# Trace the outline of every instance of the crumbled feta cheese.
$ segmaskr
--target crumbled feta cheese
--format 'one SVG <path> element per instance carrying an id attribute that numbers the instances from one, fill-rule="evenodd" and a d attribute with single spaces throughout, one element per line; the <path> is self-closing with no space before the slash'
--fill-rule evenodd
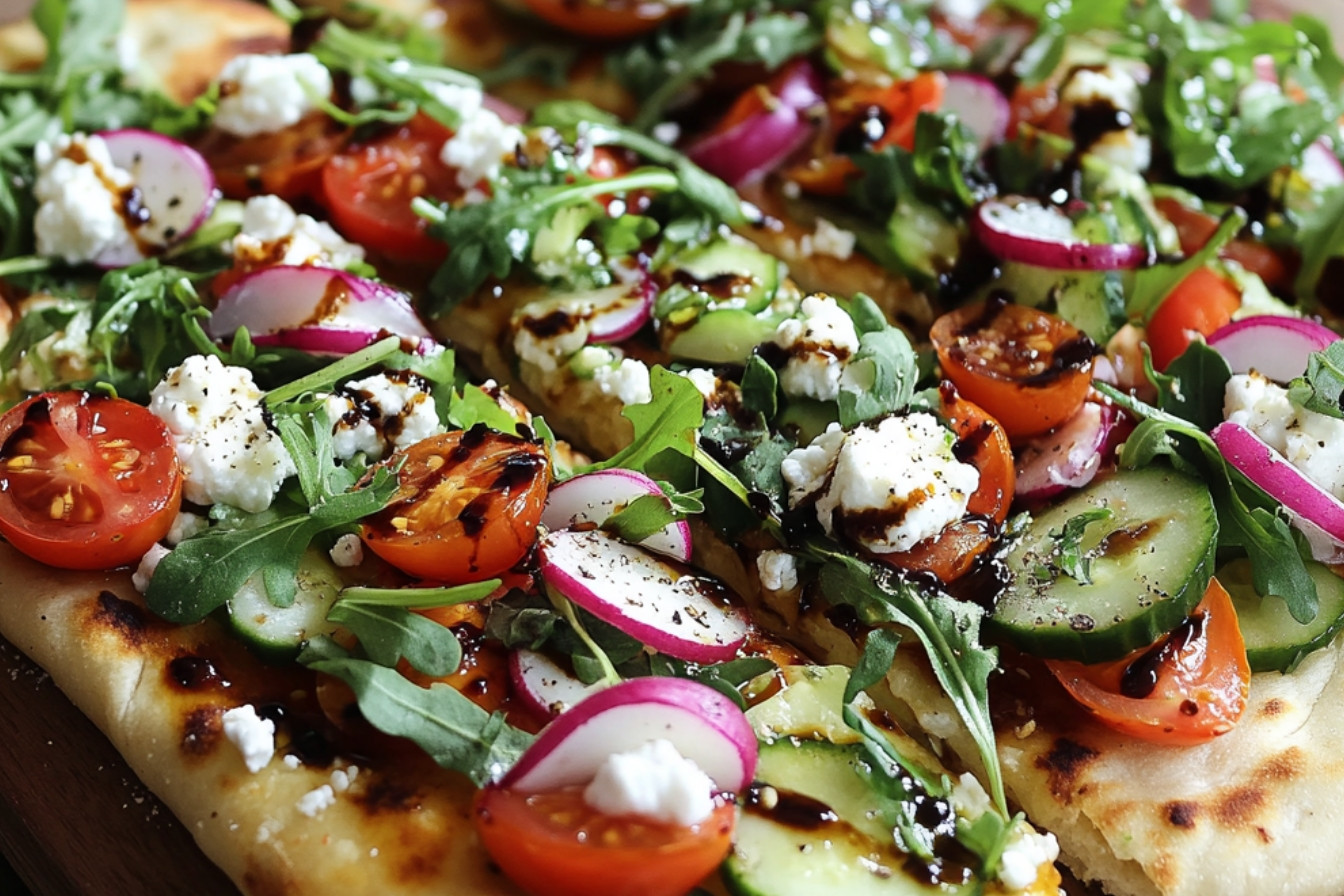
<path id="1" fill-rule="evenodd" d="M 657 738 L 633 750 L 610 755 L 599 768 L 592 782 L 585 788 L 583 798 L 589 806 L 608 815 L 636 815 L 660 822 L 687 826 L 705 820 L 713 811 L 713 782 L 693 761 L 682 756 L 671 742 Z"/>
<path id="2" fill-rule="evenodd" d="M 286 768 L 293 769 L 297 769 L 302 765 L 302 761 L 297 755 L 291 754 L 287 754 L 281 759 Z"/>
<path id="3" fill-rule="evenodd" d="M 1224 412 L 1226 419 L 1245 426 L 1311 480 L 1340 500 L 1344 500 L 1344 452 L 1338 449 L 1344 442 L 1344 421 L 1308 410 L 1293 403 L 1288 396 L 1288 390 L 1258 373 L 1232 376 L 1225 389 Z"/>
<path id="4" fill-rule="evenodd" d="M 761 551 L 757 558 L 756 563 L 760 582 L 765 589 L 771 591 L 789 591 L 797 587 L 798 579 L 796 561 L 793 555 L 785 551 L 773 550 Z"/>
<path id="5" fill-rule="evenodd" d="M 95 261 L 103 257 L 122 256 L 133 259 L 145 257 L 127 222 L 122 194 L 134 186 L 133 175 L 113 163 L 105 141 L 99 136 L 76 133 L 37 143 L 34 152 L 37 174 L 33 190 L 39 205 L 34 218 L 36 249 L 40 255 L 58 257 L 72 265 Z"/>
<path id="6" fill-rule="evenodd" d="M 283 481 L 295 472 L 295 465 L 278 436 L 267 426 L 256 385 L 249 370 L 225 366 L 216 356 L 191 356 L 167 374 L 151 393 L 150 410 L 166 423 L 174 439 L 184 475 L 184 497 L 195 504 L 225 503 L 253 513 L 267 508 Z"/>
<path id="7" fill-rule="evenodd" d="M 798 243 L 798 251 L 803 256 L 824 255 L 843 260 L 850 258 L 856 245 L 856 235 L 852 232 L 838 227 L 825 218 L 817 218 L 814 233 L 802 235 Z"/>
<path id="8" fill-rule="evenodd" d="M 833 298 L 818 295 L 805 298 L 801 304 L 801 317 L 788 318 L 780 323 L 774 335 L 774 343 L 789 352 L 789 358 L 780 376 L 780 382 L 786 394 L 833 401 L 838 395 L 845 363 L 859 347 L 859 338 L 852 319 Z"/>
<path id="9" fill-rule="evenodd" d="M 649 369 L 643 362 L 629 358 L 623 358 L 617 364 L 599 367 L 594 370 L 593 380 L 604 395 L 613 395 L 626 405 L 646 404 L 652 401 Z"/>
<path id="10" fill-rule="evenodd" d="M 296 803 L 296 809 L 305 816 L 314 817 L 336 803 L 335 792 L 330 784 L 324 784 L 304 794 Z"/>
<path id="11" fill-rule="evenodd" d="M 349 790 L 357 777 L 359 771 L 357 766 L 351 765 L 344 769 L 338 768 L 333 770 L 330 777 L 330 784 L 334 793 L 343 793 Z"/>
<path id="12" fill-rule="evenodd" d="M 1149 137 L 1138 134 L 1132 127 L 1108 132 L 1092 143 L 1088 150 L 1088 154 L 1101 158 L 1113 166 L 1126 171 L 1139 172 L 1147 170 L 1151 164 L 1152 154 L 1152 143 Z"/>
<path id="13" fill-rule="evenodd" d="M 681 376 L 689 380 L 703 396 L 707 402 L 713 402 L 718 393 L 719 379 L 715 371 L 705 368 L 691 368 L 679 371 Z"/>
<path id="14" fill-rule="evenodd" d="M 836 445 L 837 427 L 833 426 L 809 446 L 790 452 L 781 469 L 790 486 L 791 505 L 817 492 L 818 482 L 825 483 L 816 500 L 816 515 L 828 534 L 845 534 L 873 552 L 882 553 L 905 551 L 964 516 L 969 499 L 979 483 L 979 472 L 974 466 L 957 461 L 952 452 L 955 437 L 930 414 L 917 413 L 902 417 L 890 417 L 856 428 Z"/>
<path id="15" fill-rule="evenodd" d="M 183 510 L 177 514 L 165 538 L 168 543 L 174 546 L 208 528 L 208 519 L 198 514 Z"/>
<path id="16" fill-rule="evenodd" d="M 445 142 L 440 152 L 440 157 L 444 164 L 457 169 L 458 185 L 470 190 L 497 174 L 500 164 L 513 156 L 523 138 L 523 133 L 517 126 L 506 123 L 493 111 L 483 106 L 478 97 L 475 107 L 463 88 L 458 111 L 462 114 L 454 135 Z"/>
<path id="17" fill-rule="evenodd" d="M 972 774 L 967 772 L 962 774 L 952 788 L 950 796 L 955 811 L 962 817 L 972 822 L 992 810 L 993 806 L 990 798 L 980 781 Z"/>
<path id="18" fill-rule="evenodd" d="M 96 357 L 90 346 L 89 337 L 93 322 L 91 305 L 73 300 L 56 300 L 49 305 L 46 301 L 25 305 L 25 314 L 53 305 L 73 313 L 63 329 L 47 336 L 24 352 L 16 363 L 11 375 L 13 383 L 22 391 L 33 393 L 40 392 L 62 384 L 91 377 Z"/>
<path id="19" fill-rule="evenodd" d="M 348 568 L 359 566 L 363 561 L 363 543 L 359 536 L 353 533 L 346 533 L 339 537 L 330 549 L 329 554 L 333 562 L 337 567 Z"/>
<path id="20" fill-rule="evenodd" d="M 1024 890 L 1035 884 L 1042 866 L 1052 864 L 1059 858 L 1059 844 L 1053 833 L 1037 833 L 1024 821 L 1019 821 L 1014 827 L 999 859 L 998 877 L 1009 890 Z"/>
<path id="21" fill-rule="evenodd" d="M 246 54 L 234 57 L 223 68 L 220 75 L 220 97 L 214 118 L 214 125 L 224 131 L 242 137 L 274 132 L 299 122 L 308 113 L 318 108 L 318 103 L 332 94 L 333 84 L 330 72 L 316 57 L 308 53 L 285 55 Z"/>
<path id="22" fill-rule="evenodd" d="M 229 247 L 237 266 L 243 269 L 253 269 L 271 265 L 316 266 L 343 269 L 363 260 L 366 254 L 363 247 L 346 241 L 327 223 L 321 222 L 306 214 L 299 214 L 284 200 L 274 194 L 250 197 L 244 206 L 241 228 Z"/>
<path id="23" fill-rule="evenodd" d="M 273 757 L 275 744 L 275 725 L 272 720 L 259 717 L 253 705 L 245 704 L 226 711 L 222 717 L 223 730 L 226 738 L 237 747 L 249 771 L 255 774 L 265 767 Z"/>
<path id="24" fill-rule="evenodd" d="M 159 564 L 170 552 L 169 548 L 157 543 L 149 548 L 147 552 L 143 555 L 132 576 L 132 582 L 137 591 L 142 594 L 146 592 L 150 582 Z"/>
<path id="25" fill-rule="evenodd" d="M 1060 93 L 1061 101 L 1076 106 L 1083 106 L 1095 103 L 1108 103 L 1119 111 L 1133 113 L 1140 108 L 1141 101 L 1139 85 L 1131 74 L 1118 66 L 1108 65 L 1099 68 L 1081 67 L 1075 69 Z"/>
<path id="26" fill-rule="evenodd" d="M 382 373 L 346 383 L 338 392 L 325 396 L 326 413 L 333 426 L 333 452 L 338 459 L 349 459 L 362 452 L 373 460 L 393 451 L 403 449 L 430 436 L 444 431 L 427 382 L 421 377 L 404 373 Z"/>

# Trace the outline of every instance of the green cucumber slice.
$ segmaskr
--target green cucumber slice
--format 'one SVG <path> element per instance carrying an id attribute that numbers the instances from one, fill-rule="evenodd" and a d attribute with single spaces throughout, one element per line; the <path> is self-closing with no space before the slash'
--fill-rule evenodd
<path id="1" fill-rule="evenodd" d="M 891 830 L 883 824 L 880 811 L 857 767 L 863 760 L 859 746 L 793 738 L 782 738 L 761 747 L 753 792 L 757 804 L 745 807 L 738 824 L 735 843 L 721 870 L 726 887 L 740 896 L 813 896 L 830 893 L 852 896 L 921 896 L 948 891 L 914 878 L 904 867 L 906 856 L 894 847 Z M 779 799 L 771 810 L 760 804 L 762 799 Z"/>
<path id="2" fill-rule="evenodd" d="M 986 633 L 1039 657 L 1096 662 L 1116 659 L 1151 643 L 1184 620 L 1203 595 L 1214 567 L 1218 522 L 1212 498 L 1205 484 L 1162 465 L 1137 470 L 1121 471 L 1071 496 L 1038 516 L 1005 558 L 1012 580 L 985 621 Z M 1100 516 L 1108 511 L 1110 515 L 1086 524 L 1074 552 L 1067 550 L 1066 524 L 1089 513 Z M 1070 554 L 1087 559 L 1086 572 L 1070 561 Z"/>
<path id="3" fill-rule="evenodd" d="M 1344 579 L 1322 564 L 1308 560 L 1306 570 L 1316 584 L 1319 606 L 1316 618 L 1304 625 L 1293 619 L 1284 601 L 1276 597 L 1261 597 L 1254 588 L 1250 560 L 1241 558 L 1218 567 L 1216 576 L 1232 597 L 1246 646 L 1249 664 L 1253 672 L 1288 671 L 1295 667 L 1305 655 L 1327 645 L 1344 626 Z"/>
<path id="4" fill-rule="evenodd" d="M 675 335 L 666 349 L 674 358 L 716 364 L 743 364 L 751 355 L 754 348 L 761 343 L 771 340 L 782 316 L 774 314 L 759 316 L 742 309 L 717 309 L 703 313 L 691 326 Z"/>
<path id="5" fill-rule="evenodd" d="M 780 280 L 780 261 L 742 239 L 721 239 L 679 254 L 672 259 L 671 266 L 689 277 L 710 296 L 709 309 L 737 308 L 756 313 L 768 307 L 775 296 Z"/>
<path id="6" fill-rule="evenodd" d="M 295 601 L 287 608 L 276 607 L 269 599 L 260 572 L 252 575 L 228 602 L 229 623 L 232 629 L 249 647 L 265 658 L 277 661 L 290 660 L 296 655 L 303 642 L 319 634 L 328 634 L 337 628 L 325 618 L 343 586 L 336 568 L 321 551 L 312 548 L 303 555 L 298 568 Z"/>

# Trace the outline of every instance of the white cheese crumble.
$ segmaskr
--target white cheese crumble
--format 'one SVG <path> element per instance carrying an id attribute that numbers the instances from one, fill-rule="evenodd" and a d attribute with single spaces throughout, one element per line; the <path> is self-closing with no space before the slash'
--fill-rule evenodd
<path id="1" fill-rule="evenodd" d="M 1013 827 L 999 861 L 998 876 L 1006 888 L 1014 891 L 1027 889 L 1036 883 L 1041 868 L 1054 863 L 1059 858 L 1059 845 L 1053 834 L 1036 832 L 1025 820 L 1019 820 Z M 972 823 L 993 809 L 989 796 L 979 781 L 971 773 L 963 773 L 952 788 L 950 796 L 954 809 L 959 816 Z"/>
<path id="2" fill-rule="evenodd" d="M 225 503 L 253 513 L 267 508 L 284 480 L 295 472 L 295 465 L 277 434 L 267 426 L 260 401 L 262 395 L 247 368 L 226 367 L 216 356 L 195 355 L 171 370 L 151 392 L 150 410 L 166 423 L 174 440 L 184 476 L 184 496 L 190 502 L 203 505 Z"/>
<path id="3" fill-rule="evenodd" d="M 834 424 L 810 445 L 790 452 L 783 463 L 782 473 L 789 486 L 792 506 L 814 495 L 817 518 L 828 534 L 844 534 L 875 553 L 904 552 L 962 517 L 979 482 L 979 470 L 953 457 L 954 435 L 928 413 L 917 413 L 902 417 L 887 417 L 874 424 L 867 424 L 846 435 Z"/>
<path id="4" fill-rule="evenodd" d="M 160 562 L 170 553 L 170 549 L 157 543 L 150 547 L 142 557 L 132 575 L 132 583 L 138 592 L 143 594 L 147 591 L 150 582 Z"/>
<path id="5" fill-rule="evenodd" d="M 557 369 L 561 360 L 567 359 L 582 349 L 587 342 L 590 331 L 589 320 L 595 310 L 592 302 L 568 298 L 543 300 L 529 304 L 524 311 L 515 317 L 511 325 L 514 332 L 512 341 L 514 350 L 520 360 L 533 365 L 548 373 Z"/>
<path id="6" fill-rule="evenodd" d="M 340 536 L 335 542 L 329 552 L 330 557 L 336 566 L 342 568 L 350 568 L 359 566 L 364 560 L 363 544 L 359 536 L 353 533 L 347 533 Z"/>
<path id="7" fill-rule="evenodd" d="M 1340 500 L 1344 500 L 1344 442 L 1344 421 L 1311 411 L 1294 404 L 1288 397 L 1288 390 L 1257 373 L 1232 376 L 1225 389 L 1224 412 L 1226 419 L 1244 426 L 1281 455 L 1305 476 Z"/>
<path id="8" fill-rule="evenodd" d="M 761 551 L 757 557 L 756 562 L 759 579 L 765 589 L 771 591 L 790 591 L 797 587 L 798 579 L 796 561 L 793 555 L 785 551 L 773 550 Z"/>
<path id="9" fill-rule="evenodd" d="M 332 93 L 333 84 L 330 72 L 314 55 L 307 53 L 285 55 L 246 54 L 234 57 L 224 66 L 219 77 L 220 97 L 214 119 L 215 127 L 237 136 L 245 137 L 274 132 L 297 123 Z"/>
<path id="10" fill-rule="evenodd" d="M 335 804 L 336 800 L 335 792 L 330 784 L 324 784 L 306 793 L 296 802 L 296 809 L 302 814 L 309 817 L 315 817 L 326 809 Z"/>
<path id="11" fill-rule="evenodd" d="M 94 353 L 90 347 L 90 334 L 93 324 L 92 309 L 89 304 L 67 299 L 34 302 L 25 302 L 22 313 L 28 314 L 47 307 L 54 307 L 73 312 L 64 329 L 50 334 L 22 354 L 9 377 L 21 391 L 33 393 L 40 392 L 64 383 L 93 376 Z"/>
<path id="12" fill-rule="evenodd" d="M 842 260 L 848 260 L 852 255 L 856 245 L 856 236 L 853 232 L 840 228 L 827 219 L 819 217 L 816 221 L 814 232 L 800 237 L 798 243 L 798 252 L 805 257 L 820 255 L 829 256 Z"/>
<path id="13" fill-rule="evenodd" d="M 38 141 L 34 150 L 37 175 L 33 190 L 39 206 L 33 220 L 37 254 L 59 258 L 72 265 L 90 262 L 107 256 L 144 257 L 123 213 L 122 192 L 134 186 L 132 174 L 114 164 L 105 141 L 100 136 L 77 134 L 58 136 L 54 141 Z"/>
<path id="14" fill-rule="evenodd" d="M 664 739 L 654 739 L 633 750 L 608 756 L 584 791 L 583 798 L 590 807 L 609 815 L 638 815 L 659 822 L 688 826 L 705 820 L 713 811 L 713 782 L 693 761 L 682 756 L 671 742 Z"/>
<path id="15" fill-rule="evenodd" d="M 458 126 L 452 137 L 445 142 L 439 154 L 444 164 L 457 169 L 457 182 L 465 189 L 472 190 L 496 175 L 502 163 L 512 158 L 523 138 L 523 132 L 514 125 L 505 123 L 500 116 L 483 105 L 483 96 L 480 91 L 455 85 L 440 85 L 434 90 L 439 99 L 459 113 L 460 118 Z"/>
<path id="16" fill-rule="evenodd" d="M 353 764 L 343 769 L 339 768 L 332 770 L 330 778 L 330 785 L 334 793 L 343 793 L 349 790 L 358 776 L 359 768 Z"/>
<path id="17" fill-rule="evenodd" d="M 273 759 L 275 744 L 275 725 L 272 720 L 259 717 L 253 705 L 245 704 L 226 711 L 222 717 L 223 730 L 226 738 L 237 747 L 249 771 L 255 775 Z"/>
<path id="18" fill-rule="evenodd" d="M 387 453 L 406 448 L 425 438 L 444 431 L 426 381 L 415 375 L 381 373 L 347 383 L 336 393 L 326 395 L 324 399 L 327 416 L 332 423 L 333 450 L 336 457 L 346 460 L 361 452 L 372 459 L 380 459 Z"/>
<path id="19" fill-rule="evenodd" d="M 616 396 L 624 405 L 646 404 L 652 401 L 649 369 L 643 362 L 629 358 L 622 358 L 617 364 L 598 367 L 593 371 L 593 380 L 604 395 Z"/>
<path id="20" fill-rule="evenodd" d="M 1118 111 L 1134 116 L 1141 106 L 1140 85 L 1132 74 L 1119 66 L 1109 65 L 1100 68 L 1081 67 L 1074 70 L 1061 92 L 1061 100 L 1070 105 L 1083 106 L 1095 103 L 1106 103 Z M 1103 159 L 1115 167 L 1134 172 L 1146 171 L 1151 163 L 1152 152 L 1150 137 L 1139 134 L 1132 126 L 1107 132 L 1085 149 L 1087 153 Z"/>
<path id="21" fill-rule="evenodd" d="M 205 517 L 182 509 L 176 516 L 165 538 L 168 543 L 174 546 L 208 528 L 209 523 Z"/>
<path id="22" fill-rule="evenodd" d="M 852 319 L 832 297 L 816 295 L 805 298 L 801 304 L 801 317 L 789 318 L 780 323 L 774 335 L 774 343 L 789 353 L 789 358 L 780 375 L 780 382 L 786 394 L 833 401 L 839 394 L 844 365 L 859 347 L 859 338 Z"/>
<path id="23" fill-rule="evenodd" d="M 306 214 L 297 213 L 286 201 L 275 195 L 249 197 L 244 206 L 241 229 L 228 247 L 238 267 L 250 269 L 273 265 L 314 266 L 344 269 L 364 259 L 365 251 L 363 247 L 345 240 L 327 222 L 321 222 Z"/>
<path id="24" fill-rule="evenodd" d="M 691 368 L 679 371 L 681 376 L 689 380 L 701 394 L 707 402 L 713 402 L 718 393 L 719 379 L 715 372 L 707 368 Z"/>

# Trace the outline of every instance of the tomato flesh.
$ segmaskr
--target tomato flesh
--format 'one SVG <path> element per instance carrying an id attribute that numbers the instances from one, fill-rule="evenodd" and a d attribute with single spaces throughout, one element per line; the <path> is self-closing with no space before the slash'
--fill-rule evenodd
<path id="1" fill-rule="evenodd" d="M 1081 331 L 1059 318 L 1037 309 L 992 300 L 944 314 L 934 324 L 929 333 L 944 375 L 954 383 L 960 393 L 998 421 L 1012 440 L 1042 434 L 1064 423 L 1080 410 L 1090 388 L 1092 365 L 1097 348 Z"/>
<path id="2" fill-rule="evenodd" d="M 483 846 L 508 877 L 527 892 L 541 896 L 682 896 L 719 865 L 730 849 L 736 810 L 732 804 L 719 805 L 706 821 L 687 827 L 658 823 L 635 817 L 612 817 L 599 812 L 584 803 L 581 787 L 538 794 L 525 794 L 489 786 L 477 793 L 472 814 Z"/>
<path id="3" fill-rule="evenodd" d="M 135 563 L 169 531 L 181 504 L 182 475 L 174 444 L 166 425 L 143 406 L 121 399 L 79 392 L 45 393 L 19 404 L 0 417 L 0 532 L 20 551 L 47 565 L 72 569 L 103 569 Z"/>
<path id="4" fill-rule="evenodd" d="M 366 545 L 383 559 L 412 576 L 454 584 L 483 580 L 503 573 L 523 559 L 535 542 L 549 484 L 549 462 L 543 446 L 478 425 L 470 430 L 447 433 L 425 439 L 383 463 L 397 472 L 399 488 L 390 505 L 366 522 L 360 534 Z"/>
<path id="5" fill-rule="evenodd" d="M 230 198 L 245 199 L 258 194 L 271 193 L 292 202 L 315 191 L 324 165 L 340 151 L 349 138 L 349 131 L 322 113 L 312 113 L 293 126 L 273 132 L 242 138 L 216 130 L 209 131 L 196 146 L 212 167 L 220 189 Z"/>
<path id="6" fill-rule="evenodd" d="M 1150 348 L 1154 367 L 1161 371 L 1182 354 L 1192 341 L 1209 335 L 1229 322 L 1240 306 L 1240 294 L 1227 280 L 1207 268 L 1198 268 L 1182 280 L 1157 308 L 1147 323 L 1145 339 Z"/>
<path id="7" fill-rule="evenodd" d="M 1115 662 L 1086 664 L 1070 661 L 1046 661 L 1050 670 L 1076 700 L 1105 725 L 1132 736 L 1161 743 L 1185 745 L 1201 744 L 1231 730 L 1246 706 L 1251 672 L 1232 600 L 1221 584 L 1213 579 L 1202 600 L 1185 623 L 1159 641 Z"/>

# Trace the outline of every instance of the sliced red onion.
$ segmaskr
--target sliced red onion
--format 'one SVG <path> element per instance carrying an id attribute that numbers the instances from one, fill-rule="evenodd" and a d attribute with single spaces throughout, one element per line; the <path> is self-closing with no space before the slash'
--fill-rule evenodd
<path id="1" fill-rule="evenodd" d="M 590 692 L 590 688 L 546 655 L 536 651 L 521 648 L 513 651 L 509 657 L 509 671 L 515 694 L 523 704 L 540 718 L 547 719 L 563 713 L 584 699 Z"/>
<path id="2" fill-rule="evenodd" d="M 1015 495 L 1027 503 L 1041 502 L 1068 489 L 1082 487 L 1093 479 L 1105 460 L 1104 450 L 1118 415 L 1114 406 L 1087 400 L 1075 415 L 1056 430 L 1026 443 L 1018 454 Z"/>
<path id="3" fill-rule="evenodd" d="M 740 793 L 753 779 L 757 758 L 757 742 L 751 726 L 735 703 L 710 687 L 688 679 L 647 677 L 628 680 L 592 694 L 546 727 L 519 760 L 500 780 L 500 785 L 526 793 L 539 793 L 589 783 L 610 754 L 632 751 L 655 739 L 667 739 L 681 754 L 706 773 L 720 792 Z"/>
<path id="4" fill-rule="evenodd" d="M 639 472 L 622 469 L 610 469 L 579 475 L 560 483 L 551 489 L 541 521 L 550 530 L 568 529 L 578 525 L 600 526 L 609 517 L 636 499 L 646 495 L 662 498 L 664 493 L 653 480 Z M 677 520 L 640 542 L 641 546 L 684 562 L 689 561 L 692 548 L 690 526 L 685 520 Z"/>
<path id="5" fill-rule="evenodd" d="M 717 580 L 696 574 L 598 530 L 551 532 L 539 542 L 538 552 L 541 574 L 547 585 L 582 608 L 652 648 L 673 657 L 691 662 L 710 663 L 733 659 L 750 631 L 741 612 L 727 603 L 728 592 Z"/>
<path id="6" fill-rule="evenodd" d="M 219 196 L 213 172 L 201 154 L 188 145 L 163 135 L 148 131 L 130 128 L 97 133 L 106 144 L 112 163 L 130 173 L 138 190 L 143 209 L 149 213 L 145 225 L 133 229 L 139 243 L 146 248 L 157 248 L 170 245 L 187 237 L 207 219 Z M 121 267 L 143 260 L 145 254 L 136 247 L 128 245 L 109 250 L 94 260 L 102 267 Z"/>
<path id="7" fill-rule="evenodd" d="M 1313 555 L 1324 562 L 1329 562 L 1325 555 L 1334 555 L 1344 550 L 1344 503 L 1310 479 L 1246 427 L 1228 420 L 1214 428 L 1210 434 L 1226 460 L 1287 509 L 1291 516 L 1312 524 L 1308 533 L 1312 538 Z"/>
<path id="8" fill-rule="evenodd" d="M 589 342 L 607 343 L 618 342 L 634 337 L 650 318 L 657 289 L 649 276 L 642 276 L 632 284 L 622 284 L 595 291 L 591 297 L 594 303 L 594 312 L 589 322 Z"/>
<path id="9" fill-rule="evenodd" d="M 257 344 L 283 345 L 318 353 L 347 354 L 390 334 L 414 341 L 422 352 L 434 341 L 415 313 L 408 296 L 386 285 L 334 269 L 308 266 L 274 266 L 255 271 L 239 281 L 221 297 L 205 328 L 212 338 L 227 339 L 244 326 Z"/>
<path id="10" fill-rule="evenodd" d="M 941 111 L 952 113 L 975 134 L 981 152 L 1003 141 L 1011 118 L 1011 106 L 1009 100 L 990 79 L 978 74 L 967 72 L 948 72 Z"/>
<path id="11" fill-rule="evenodd" d="M 812 63 L 804 58 L 790 64 L 768 87 L 772 94 L 757 112 L 723 130 L 711 132 L 692 143 L 685 152 L 694 162 L 734 186 L 742 186 L 759 181 L 786 160 L 810 138 L 816 125 L 809 112 L 825 104 L 821 79 Z"/>
<path id="12" fill-rule="evenodd" d="M 1207 338 L 1207 343 L 1221 354 L 1236 375 L 1248 373 L 1253 369 L 1273 380 L 1285 382 L 1305 373 L 1310 353 L 1321 351 L 1341 337 L 1323 324 L 1308 319 L 1271 315 L 1258 315 L 1234 321 L 1218 329 Z"/>
<path id="13" fill-rule="evenodd" d="M 982 202 L 972 220 L 976 235 L 987 250 L 999 258 L 1051 269 L 1100 271 L 1137 268 L 1148 259 L 1148 251 L 1143 245 L 1126 243 L 1092 244 L 1075 238 L 1072 220 L 1059 210 L 1033 199 L 1021 197 L 1007 197 Z"/>

